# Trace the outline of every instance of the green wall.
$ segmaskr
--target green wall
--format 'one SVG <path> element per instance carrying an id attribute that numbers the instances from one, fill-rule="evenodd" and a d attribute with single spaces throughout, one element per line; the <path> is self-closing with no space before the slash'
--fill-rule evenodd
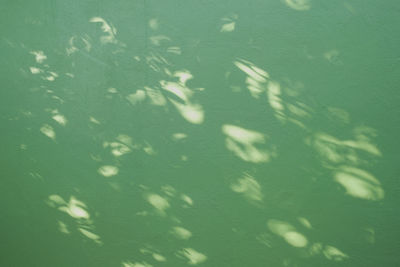
<path id="1" fill-rule="evenodd" d="M 126 267 L 155 266 L 273 266 L 297 267 L 324 266 L 400 266 L 399 165 L 400 6 L 398 1 L 349 0 L 329 1 L 306 0 L 228 1 L 189 0 L 145 1 L 44 0 L 40 1 L 2 0 L 0 4 L 0 212 L 0 266 L 122 266 Z"/>

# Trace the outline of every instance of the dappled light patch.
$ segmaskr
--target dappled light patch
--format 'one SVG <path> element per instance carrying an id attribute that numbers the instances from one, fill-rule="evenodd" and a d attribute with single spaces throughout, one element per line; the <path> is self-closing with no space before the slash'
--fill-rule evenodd
<path id="1" fill-rule="evenodd" d="M 146 94 L 144 90 L 137 90 L 136 92 L 127 96 L 126 99 L 133 105 L 135 105 L 144 101 L 146 97 Z"/>
<path id="2" fill-rule="evenodd" d="M 184 102 L 188 102 L 190 97 L 193 95 L 193 92 L 188 88 L 184 86 L 184 84 L 172 82 L 162 81 L 160 82 L 163 89 L 175 95 L 180 101 Z"/>
<path id="3" fill-rule="evenodd" d="M 32 74 L 38 74 L 43 72 L 43 70 L 39 68 L 35 67 L 31 67 L 29 68 Z"/>
<path id="4" fill-rule="evenodd" d="M 312 110 L 309 106 L 302 102 L 298 100 L 300 94 L 299 90 L 300 91 L 303 86 L 301 82 L 293 82 L 289 80 L 283 86 L 276 81 L 272 80 L 268 82 L 267 89 L 267 94 L 268 102 L 273 111 L 276 118 L 283 123 L 289 122 L 305 130 L 309 130 L 308 129 L 304 122 L 305 119 L 311 118 L 310 114 Z"/>
<path id="5" fill-rule="evenodd" d="M 269 162 L 271 155 L 267 150 L 257 148 L 257 146 L 263 146 L 266 142 L 266 138 L 264 134 L 251 130 L 246 129 L 235 125 L 226 124 L 222 126 L 222 132 L 226 135 L 225 144 L 228 150 L 232 151 L 238 157 L 245 161 L 256 163 Z"/>
<path id="6" fill-rule="evenodd" d="M 112 87 L 111 87 L 107 89 L 107 92 L 111 94 L 115 94 L 119 92 L 118 91 L 116 88 Z"/>
<path id="7" fill-rule="evenodd" d="M 30 66 L 29 68 L 30 72 L 34 75 L 38 75 L 41 74 L 40 77 L 42 80 L 46 80 L 51 82 L 55 81 L 55 79 L 59 77 L 58 73 L 52 70 L 48 64 L 43 64 L 43 63 L 47 58 L 43 51 L 33 51 L 29 53 L 35 56 L 35 60 L 37 64 L 41 64 L 40 67 L 34 66 Z"/>
<path id="8" fill-rule="evenodd" d="M 83 50 L 83 51 L 90 52 L 92 47 L 89 37 L 86 35 L 84 36 L 73 36 L 69 38 L 68 42 L 68 46 L 66 49 L 67 56 L 68 55 L 70 55 L 78 51 Z"/>
<path id="9" fill-rule="evenodd" d="M 170 65 L 170 64 L 166 58 L 159 53 L 157 52 L 150 52 L 145 58 L 146 62 L 150 68 L 151 69 L 156 72 L 160 72 L 163 71 L 164 67 Z"/>
<path id="10" fill-rule="evenodd" d="M 258 82 L 266 82 L 269 77 L 268 73 L 256 66 L 252 63 L 246 60 L 240 59 L 239 59 L 233 63 L 238 67 L 238 68 L 244 72 L 252 79 Z"/>
<path id="11" fill-rule="evenodd" d="M 137 149 L 138 147 L 139 146 L 133 144 L 132 138 L 128 135 L 120 134 L 115 139 L 115 141 L 107 142 L 108 141 L 103 142 L 103 146 L 104 148 L 108 148 L 111 150 L 111 154 L 115 156 L 115 157 L 119 157 L 129 153 L 133 150 L 131 149 Z"/>
<path id="12" fill-rule="evenodd" d="M 193 201 L 189 196 L 185 194 L 181 194 L 181 198 L 185 203 L 186 204 L 190 206 L 194 205 L 193 204 Z"/>
<path id="13" fill-rule="evenodd" d="M 173 187 L 169 185 L 163 185 L 161 188 L 162 192 L 170 197 L 175 197 L 175 196 L 177 193 L 176 189 Z"/>
<path id="14" fill-rule="evenodd" d="M 189 122 L 195 124 L 199 124 L 203 123 L 204 119 L 204 112 L 202 107 L 200 104 L 194 103 L 192 99 L 195 92 L 186 86 L 187 81 L 193 78 L 193 75 L 188 71 L 184 70 L 182 71 L 178 71 L 170 75 L 173 77 L 178 77 L 179 82 L 173 82 L 161 80 L 160 84 L 163 89 L 171 95 L 167 97 L 172 104 L 173 104 L 181 115 L 185 119 Z"/>
<path id="15" fill-rule="evenodd" d="M 154 266 L 148 263 L 143 261 L 141 262 L 135 262 L 127 261 L 123 261 L 122 264 L 123 267 L 150 267 Z"/>
<path id="16" fill-rule="evenodd" d="M 339 56 L 340 54 L 338 50 L 334 49 L 333 49 L 324 53 L 323 56 L 328 62 L 334 65 L 341 65 L 344 63 L 340 60 Z"/>
<path id="17" fill-rule="evenodd" d="M 307 238 L 302 234 L 297 231 L 295 227 L 290 224 L 286 222 L 277 220 L 272 220 L 272 219 L 268 221 L 267 225 L 270 231 L 275 234 L 281 236 L 286 242 L 294 247 L 298 247 L 298 248 L 307 246 L 308 242 Z"/>
<path id="18" fill-rule="evenodd" d="M 61 205 L 58 209 L 66 213 L 72 217 L 76 219 L 80 219 L 87 220 L 91 217 L 90 216 L 86 209 L 86 205 L 81 201 L 80 201 L 73 196 L 71 196 L 70 200 L 68 203 L 64 201 L 61 197 L 56 195 L 56 196 L 53 195 L 49 197 L 49 200 L 52 201 L 56 198 L 55 204 Z"/>
<path id="19" fill-rule="evenodd" d="M 36 62 L 40 64 L 44 62 L 47 58 L 47 57 L 44 53 L 43 51 L 32 51 L 29 53 L 35 56 L 35 58 Z"/>
<path id="20" fill-rule="evenodd" d="M 109 141 L 104 141 L 102 145 L 104 149 L 109 149 L 111 154 L 115 157 L 118 158 L 130 153 L 134 150 L 141 150 L 146 154 L 150 156 L 156 155 L 157 153 L 154 147 L 149 143 L 145 140 L 141 142 L 135 142 L 130 136 L 123 134 L 119 134 L 117 137 Z M 110 173 L 109 177 L 115 175 L 118 173 L 118 168 L 114 166 L 110 167 L 101 167 L 99 170 L 100 172 L 105 174 Z"/>
<path id="21" fill-rule="evenodd" d="M 179 226 L 176 226 L 172 228 L 170 232 L 175 238 L 179 239 L 186 240 L 192 237 L 192 233 L 189 230 Z"/>
<path id="22" fill-rule="evenodd" d="M 46 110 L 51 113 L 52 117 L 52 119 L 62 126 L 66 126 L 66 125 L 68 121 L 65 116 L 58 111 L 58 109 L 48 109 L 50 110 Z"/>
<path id="23" fill-rule="evenodd" d="M 284 233 L 282 237 L 284 238 L 287 243 L 295 247 L 305 247 L 308 243 L 308 242 L 307 238 L 303 235 L 297 232 L 293 231 L 289 231 L 289 232 Z"/>
<path id="24" fill-rule="evenodd" d="M 43 177 L 40 173 L 34 172 L 30 172 L 29 175 L 30 176 L 34 179 L 40 181 L 44 182 L 42 181 L 44 181 Z"/>
<path id="25" fill-rule="evenodd" d="M 149 39 L 151 43 L 152 44 L 156 46 L 160 46 L 162 43 L 163 42 L 172 40 L 170 38 L 164 35 L 157 35 L 149 37 Z"/>
<path id="26" fill-rule="evenodd" d="M 291 8 L 298 11 L 305 11 L 310 9 L 311 7 L 311 1 L 309 0 L 283 0 L 286 5 Z"/>
<path id="27" fill-rule="evenodd" d="M 250 175 L 246 173 L 242 176 L 244 177 L 238 179 L 233 183 L 230 186 L 233 191 L 237 193 L 243 194 L 244 197 L 248 200 L 252 202 L 262 202 L 263 198 L 263 195 L 261 191 L 261 185 Z"/>
<path id="28" fill-rule="evenodd" d="M 167 53 L 173 53 L 171 54 L 181 55 L 182 53 L 182 49 L 180 47 L 176 46 L 170 46 L 172 47 L 168 47 L 166 50 Z"/>
<path id="29" fill-rule="evenodd" d="M 70 230 L 69 232 L 68 228 L 67 224 L 63 223 L 65 222 L 59 221 L 58 221 L 58 230 L 62 233 L 66 234 L 70 234 Z"/>
<path id="30" fill-rule="evenodd" d="M 109 147 L 108 146 L 111 148 L 111 152 L 114 156 L 118 157 L 128 153 L 131 152 L 131 149 L 127 146 L 124 144 L 117 142 L 112 142 L 110 143 L 106 142 L 102 145 L 105 147 Z"/>
<path id="31" fill-rule="evenodd" d="M 146 196 L 146 200 L 155 208 L 159 211 L 163 213 L 170 207 L 170 205 L 167 199 L 157 194 L 149 194 Z"/>
<path id="32" fill-rule="evenodd" d="M 221 30 L 219 31 L 224 32 L 230 32 L 234 31 L 235 27 L 235 23 L 233 20 L 232 22 L 228 22 L 222 25 Z"/>
<path id="33" fill-rule="evenodd" d="M 190 248 L 183 248 L 183 249 L 177 252 L 177 256 L 186 258 L 188 260 L 187 263 L 191 265 L 196 265 L 204 262 L 207 260 L 207 256 L 204 254 L 195 250 L 196 249 Z"/>
<path id="34" fill-rule="evenodd" d="M 118 167 L 111 165 L 103 165 L 98 169 L 98 173 L 105 177 L 111 177 L 117 175 L 119 171 Z"/>
<path id="35" fill-rule="evenodd" d="M 182 116 L 185 119 L 189 122 L 195 124 L 199 124 L 203 123 L 204 119 L 204 112 L 201 105 L 189 103 L 183 104 L 171 99 L 169 100 L 171 101 Z"/>
<path id="36" fill-rule="evenodd" d="M 189 240 L 192 236 L 192 232 L 184 227 L 183 228 L 183 223 L 181 218 L 174 215 L 174 213 L 176 214 L 178 205 L 176 205 L 180 203 L 181 213 L 183 208 L 185 209 L 193 207 L 194 204 L 193 201 L 187 194 L 181 193 L 172 186 L 170 185 L 163 185 L 159 194 L 151 191 L 147 186 L 143 185 L 139 185 L 140 188 L 145 191 L 143 195 L 144 200 L 154 209 L 149 211 L 145 210 L 144 211 L 136 212 L 136 215 L 150 218 L 153 216 L 155 216 L 162 220 L 171 224 L 172 225 L 167 232 L 169 236 L 173 237 L 178 240 Z M 151 250 L 155 253 L 161 254 L 160 252 Z"/>
<path id="37" fill-rule="evenodd" d="M 324 255 L 327 259 L 335 261 L 341 261 L 349 257 L 341 251 L 335 247 L 329 245 L 324 247 L 323 252 Z"/>
<path id="38" fill-rule="evenodd" d="M 268 100 L 270 105 L 273 110 L 278 118 L 282 118 L 284 117 L 283 113 L 284 107 L 282 103 L 282 101 L 280 97 L 281 93 L 281 91 L 279 83 L 275 82 L 269 82 L 268 85 L 268 92 L 267 90 Z"/>
<path id="39" fill-rule="evenodd" d="M 41 126 L 40 131 L 42 133 L 46 136 L 53 140 L 55 140 L 56 136 L 56 134 L 52 126 L 48 125 L 49 124 L 45 124 Z"/>
<path id="40" fill-rule="evenodd" d="M 89 239 L 90 239 L 96 243 L 101 244 L 102 244 L 102 241 L 100 240 L 100 236 L 99 236 L 96 234 L 92 232 L 81 227 L 77 229 L 83 234 L 83 235 Z"/>
<path id="41" fill-rule="evenodd" d="M 308 229 L 312 229 L 312 226 L 308 219 L 307 219 L 303 217 L 298 217 L 297 219 L 300 224 L 304 227 Z"/>
<path id="42" fill-rule="evenodd" d="M 89 219 L 89 215 L 87 211 L 82 207 L 77 205 L 77 203 L 73 203 L 73 202 L 66 208 L 61 208 L 59 209 L 66 212 L 72 217 L 78 219 Z"/>
<path id="43" fill-rule="evenodd" d="M 350 114 L 346 111 L 342 109 L 334 107 L 328 107 L 327 109 L 329 113 L 328 116 L 330 118 L 334 120 L 336 120 L 342 123 L 348 124 L 350 121 Z"/>
<path id="44" fill-rule="evenodd" d="M 155 105 L 156 106 L 162 106 L 166 105 L 167 102 L 166 99 L 159 90 L 154 89 L 149 87 L 144 87 L 145 91 L 146 91 L 146 95 L 150 98 L 151 104 Z"/>
<path id="45" fill-rule="evenodd" d="M 269 233 L 261 233 L 256 236 L 256 240 L 260 243 L 270 248 L 272 247 L 272 242 L 273 244 L 272 239 L 273 239 L 271 234 Z"/>
<path id="46" fill-rule="evenodd" d="M 166 260 L 166 258 L 160 254 L 156 253 L 153 253 L 152 256 L 156 261 L 161 262 L 165 262 Z"/>
<path id="47" fill-rule="evenodd" d="M 55 114 L 52 116 L 53 120 L 54 120 L 61 125 L 64 126 L 67 124 L 67 120 L 64 115 L 60 114 Z"/>
<path id="48" fill-rule="evenodd" d="M 112 43 L 116 44 L 119 43 L 116 38 L 116 35 L 117 31 L 115 27 L 104 19 L 100 17 L 92 17 L 89 21 L 93 23 L 100 23 L 101 25 L 101 30 L 106 34 L 100 37 L 100 42 L 103 44 Z"/>
<path id="49" fill-rule="evenodd" d="M 47 80 L 50 81 L 54 81 L 58 76 L 58 74 L 54 72 L 50 71 L 46 72 L 48 73 L 48 75 L 42 78 Z"/>
<path id="50" fill-rule="evenodd" d="M 192 198 L 187 195 L 183 193 L 179 193 L 175 188 L 169 185 L 165 185 L 161 187 L 161 191 L 166 195 L 172 198 L 176 198 L 180 199 L 183 203 L 182 207 L 188 208 L 192 206 L 193 206 L 194 202 L 193 202 Z"/>
<path id="51" fill-rule="evenodd" d="M 380 151 L 377 147 L 377 146 L 372 143 L 372 139 L 376 137 L 377 135 L 376 130 L 370 127 L 364 126 L 358 126 L 353 129 L 353 134 L 355 138 L 356 142 L 348 142 L 348 144 L 371 154 L 376 156 L 380 156 L 382 155 Z"/>
<path id="52" fill-rule="evenodd" d="M 194 78 L 190 71 L 186 70 L 178 70 L 180 71 L 175 71 L 173 74 L 169 73 L 168 74 L 173 77 L 177 77 L 179 80 L 179 84 L 185 86 L 186 86 L 186 82 Z"/>
<path id="53" fill-rule="evenodd" d="M 160 262 L 165 262 L 167 260 L 166 257 L 165 257 L 152 248 L 151 247 L 149 248 L 142 248 L 141 247 L 140 252 L 145 255 L 150 255 L 155 261 Z"/>
<path id="54" fill-rule="evenodd" d="M 150 19 L 148 23 L 149 27 L 153 30 L 157 30 L 159 26 L 159 22 L 157 18 L 153 18 L 151 19 Z"/>
<path id="55" fill-rule="evenodd" d="M 116 138 L 116 140 L 130 147 L 134 147 L 134 144 L 132 139 L 129 135 L 123 134 L 119 134 Z"/>
<path id="56" fill-rule="evenodd" d="M 176 141 L 182 140 L 186 138 L 187 138 L 187 134 L 183 133 L 174 133 L 172 136 L 172 138 Z"/>
<path id="57" fill-rule="evenodd" d="M 231 32 L 235 30 L 236 20 L 238 19 L 238 15 L 236 14 L 232 14 L 230 15 L 225 17 L 221 19 L 222 25 L 220 28 L 220 32 Z"/>
<path id="58" fill-rule="evenodd" d="M 269 230 L 274 234 L 282 238 L 286 242 L 290 245 L 295 248 L 301 249 L 303 255 L 309 257 L 322 256 L 329 260 L 334 261 L 342 261 L 350 257 L 339 249 L 331 245 L 325 244 L 321 242 L 312 242 L 293 225 L 285 221 L 270 219 L 267 223 Z M 259 234 L 256 239 L 261 243 L 262 243 L 269 247 L 273 247 L 274 243 L 273 239 L 271 235 L 267 233 Z M 298 220 L 301 225 L 308 230 L 312 229 L 310 222 L 303 217 L 299 217 Z"/>
<path id="59" fill-rule="evenodd" d="M 327 162 L 334 163 L 350 162 L 357 165 L 361 162 L 360 156 L 358 156 L 357 152 L 365 152 L 373 156 L 381 156 L 381 152 L 375 145 L 371 143 L 370 138 L 369 138 L 362 134 L 358 134 L 355 139 L 351 140 L 340 140 L 332 136 L 325 133 L 318 133 L 311 139 L 307 140 L 308 143 L 313 145 L 316 150 Z"/>
<path id="60" fill-rule="evenodd" d="M 94 233 L 94 225 L 89 212 L 87 205 L 83 202 L 79 200 L 74 196 L 71 196 L 68 202 L 64 200 L 61 196 L 57 195 L 50 195 L 47 200 L 47 204 L 51 207 L 56 208 L 61 211 L 67 214 L 74 219 L 77 225 L 77 230 L 83 235 L 87 238 L 95 242 L 96 244 L 101 245 L 103 244 L 101 240 L 100 236 Z M 71 232 L 67 224 L 62 221 L 58 221 L 58 227 L 59 231 L 65 234 L 70 234 Z"/>
<path id="61" fill-rule="evenodd" d="M 243 59 L 239 59 L 235 61 L 234 60 L 234 64 L 247 75 L 246 80 L 247 87 L 252 97 L 257 98 L 258 98 L 262 95 L 260 94 L 265 93 L 267 80 L 269 79 L 269 75 L 267 72 L 248 61 Z"/>
<path id="62" fill-rule="evenodd" d="M 374 244 L 375 242 L 375 238 L 376 240 L 375 235 L 376 235 L 375 230 L 371 227 L 367 227 L 363 229 L 365 241 L 370 244 Z"/>
<path id="63" fill-rule="evenodd" d="M 380 200 L 384 198 L 384 191 L 381 186 L 379 181 L 371 174 L 364 170 L 352 167 L 346 166 L 341 166 L 335 173 L 334 177 L 335 181 L 342 185 L 346 189 L 346 193 L 351 196 L 354 197 L 369 200 Z"/>
<path id="64" fill-rule="evenodd" d="M 339 262 L 345 260 L 349 258 L 349 256 L 337 248 L 333 246 L 329 245 L 325 245 L 319 242 L 317 242 L 310 246 L 309 251 L 310 255 L 313 256 L 318 255 L 322 255 L 327 259 L 333 261 Z"/>
<path id="65" fill-rule="evenodd" d="M 90 122 L 96 124 L 100 125 L 101 124 L 100 121 L 99 121 L 95 118 L 91 116 L 90 115 L 89 120 Z"/>
<path id="66" fill-rule="evenodd" d="M 62 197 L 58 195 L 50 195 L 48 198 L 48 204 L 53 207 L 55 207 L 57 205 L 65 205 L 66 203 Z"/>
<path id="67" fill-rule="evenodd" d="M 43 183 L 44 179 L 43 176 L 40 174 L 36 172 L 30 172 L 29 175 L 30 176 L 34 179 L 40 181 L 42 181 Z"/>
<path id="68" fill-rule="evenodd" d="M 143 146 L 143 150 L 146 154 L 152 156 L 150 155 L 155 155 L 156 153 L 156 152 L 152 145 L 147 142 L 145 142 L 145 144 Z"/>
<path id="69" fill-rule="evenodd" d="M 257 98 L 266 93 L 268 103 L 272 110 L 274 115 L 280 122 L 284 123 L 288 122 L 294 124 L 299 127 L 307 130 L 307 127 L 303 121 L 311 117 L 310 113 L 312 110 L 308 105 L 298 100 L 299 95 L 299 91 L 304 85 L 300 82 L 292 82 L 289 80 L 286 81 L 287 85 L 283 86 L 278 82 L 270 79 L 268 73 L 249 62 L 244 60 L 239 60 L 234 62 L 237 67 L 247 74 L 246 83 L 252 97 Z M 240 92 L 240 87 L 231 86 L 232 90 Z"/>

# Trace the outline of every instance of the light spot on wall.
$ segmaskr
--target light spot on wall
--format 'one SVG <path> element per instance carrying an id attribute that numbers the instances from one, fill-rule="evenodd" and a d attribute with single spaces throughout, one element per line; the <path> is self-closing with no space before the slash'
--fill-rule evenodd
<path id="1" fill-rule="evenodd" d="M 330 260 L 337 261 L 341 261 L 349 257 L 347 255 L 338 249 L 338 248 L 331 246 L 327 245 L 329 246 L 325 246 L 323 253 L 326 258 Z"/>
<path id="2" fill-rule="evenodd" d="M 271 219 L 272 220 L 268 220 L 267 225 L 271 232 L 277 235 L 282 237 L 287 243 L 294 247 L 306 247 L 308 243 L 308 241 L 306 237 L 302 234 L 297 231 L 295 227 L 288 223 L 287 222 Z"/>
<path id="3" fill-rule="evenodd" d="M 47 58 L 47 57 L 44 53 L 43 51 L 31 51 L 30 53 L 34 55 L 35 57 L 36 62 L 40 64 L 44 62 Z"/>
<path id="4" fill-rule="evenodd" d="M 41 132 L 45 135 L 51 139 L 55 140 L 56 136 L 56 134 L 52 126 L 48 125 L 49 124 L 44 124 L 40 129 Z"/>
<path id="5" fill-rule="evenodd" d="M 244 195 L 244 197 L 250 201 L 255 201 L 259 202 L 263 200 L 263 195 L 261 191 L 261 187 L 259 183 L 251 176 L 249 174 L 245 174 L 242 178 L 240 178 L 235 182 L 231 184 L 231 188 L 234 192 L 239 193 Z"/>
<path id="6" fill-rule="evenodd" d="M 191 248 L 185 248 L 178 252 L 178 254 L 184 257 L 188 260 L 188 264 L 192 265 L 196 265 L 203 262 L 207 260 L 207 256 Z"/>
<path id="7" fill-rule="evenodd" d="M 58 228 L 60 232 L 66 234 L 70 234 L 70 231 L 68 230 L 68 226 L 63 222 L 62 221 L 58 221 Z"/>
<path id="8" fill-rule="evenodd" d="M 234 63 L 237 67 L 247 75 L 246 80 L 247 87 L 252 97 L 257 98 L 265 91 L 266 87 L 266 83 L 269 78 L 269 74 L 249 61 L 242 59 L 237 59 Z"/>
<path id="9" fill-rule="evenodd" d="M 157 194 L 150 194 L 146 196 L 147 200 L 152 206 L 158 210 L 163 212 L 170 207 L 170 205 L 167 199 Z"/>
<path id="10" fill-rule="evenodd" d="M 174 226 L 170 232 L 172 234 L 178 239 L 186 240 L 192 237 L 192 233 L 188 230 L 182 227 L 176 226 L 175 228 Z"/>
<path id="11" fill-rule="evenodd" d="M 146 94 L 144 90 L 137 90 L 136 92 L 127 96 L 126 99 L 133 105 L 135 105 L 139 103 L 144 101 L 146 97 Z"/>
<path id="12" fill-rule="evenodd" d="M 264 145 L 266 141 L 264 135 L 258 132 L 251 130 L 246 129 L 238 126 L 226 124 L 222 126 L 222 130 L 226 136 L 226 145 L 227 149 L 233 152 L 237 156 L 243 160 L 256 163 L 267 162 L 270 160 L 270 156 L 268 152 L 264 149 L 258 149 L 257 146 Z"/>
<path id="13" fill-rule="evenodd" d="M 105 166 L 101 166 L 98 170 L 98 173 L 104 176 L 105 177 L 110 177 L 114 176 L 118 174 L 119 170 L 116 166 L 108 165 L 103 165 Z"/>
<path id="14" fill-rule="evenodd" d="M 305 11 L 310 9 L 311 7 L 310 0 L 284 0 L 284 3 L 289 7 L 295 10 L 300 11 Z"/>
<path id="15" fill-rule="evenodd" d="M 233 22 L 225 22 L 227 23 L 223 24 L 220 31 L 223 32 L 231 32 L 235 30 L 235 24 L 237 23 Z"/>
<path id="16" fill-rule="evenodd" d="M 42 72 L 44 71 L 39 68 L 35 67 L 30 67 L 30 70 L 32 74 L 38 74 Z"/>
<path id="17" fill-rule="evenodd" d="M 149 23 L 149 27 L 153 30 L 157 30 L 159 26 L 158 20 L 156 18 L 152 18 L 151 20 L 150 18 L 148 25 Z"/>
<path id="18" fill-rule="evenodd" d="M 116 33 L 117 31 L 115 27 L 108 23 L 103 18 L 99 17 L 94 17 L 90 19 L 90 22 L 96 23 L 100 23 L 101 25 L 101 30 L 106 34 L 100 37 L 100 39 L 101 43 L 105 44 L 110 43 L 118 43 L 118 41 L 116 39 Z"/>
<path id="19" fill-rule="evenodd" d="M 351 196 L 356 198 L 360 198 L 368 200 L 380 200 L 384 198 L 384 191 L 381 186 L 379 181 L 371 174 L 363 170 L 354 167 L 342 166 L 338 170 L 335 174 L 335 181 L 342 185 L 346 189 L 346 193 Z"/>

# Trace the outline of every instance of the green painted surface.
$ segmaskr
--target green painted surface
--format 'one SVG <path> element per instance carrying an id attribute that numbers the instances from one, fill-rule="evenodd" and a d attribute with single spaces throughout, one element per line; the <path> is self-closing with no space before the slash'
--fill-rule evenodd
<path id="1" fill-rule="evenodd" d="M 345 1 L 288 0 L 250 1 L 50 1 L 4 1 L 0 3 L 1 60 L 0 121 L 1 125 L 0 180 L 0 266 L 7 266 L 363 266 L 399 266 L 399 145 L 400 55 L 399 46 L 400 6 L 398 1 L 349 0 Z"/>

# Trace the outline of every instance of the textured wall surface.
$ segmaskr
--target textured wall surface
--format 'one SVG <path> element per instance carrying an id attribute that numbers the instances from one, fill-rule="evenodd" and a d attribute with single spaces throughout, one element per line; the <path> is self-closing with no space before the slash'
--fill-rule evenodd
<path id="1" fill-rule="evenodd" d="M 350 0 L 327 1 L 307 0 L 252 0 L 248 1 L 172 0 L 159 1 L 147 0 L 45 0 L 39 1 L 1 0 L 0 9 L 0 266 L 121 266 L 125 267 L 176 266 L 255 267 L 400 266 L 399 153 L 400 119 L 400 5 L 398 1 Z"/>

